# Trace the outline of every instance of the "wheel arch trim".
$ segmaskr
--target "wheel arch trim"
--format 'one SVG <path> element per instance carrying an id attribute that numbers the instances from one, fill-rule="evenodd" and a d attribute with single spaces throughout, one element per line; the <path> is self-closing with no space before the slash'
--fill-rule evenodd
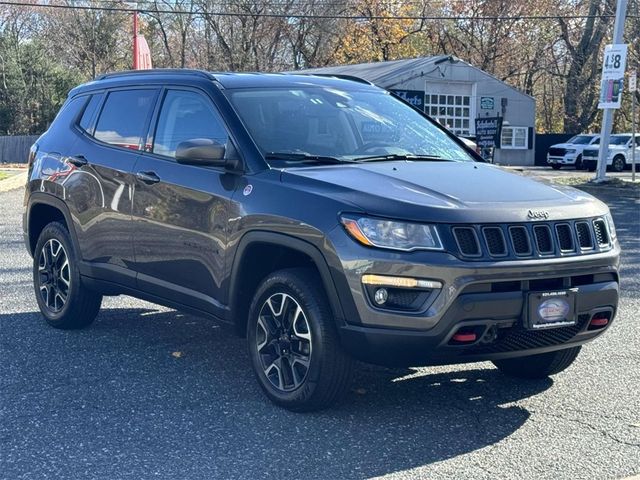
<path id="1" fill-rule="evenodd" d="M 25 237 L 26 245 L 30 255 L 33 255 L 30 239 L 31 234 L 30 229 L 33 207 L 40 205 L 46 205 L 54 208 L 60 211 L 64 218 L 76 253 L 78 258 L 82 258 L 75 229 L 75 224 L 67 205 L 59 198 L 48 193 L 40 192 L 31 192 L 29 198 L 25 215 Z"/>
<path id="2" fill-rule="evenodd" d="M 330 271 L 329 265 L 320 250 L 312 244 L 304 240 L 281 233 L 262 231 L 252 231 L 244 234 L 239 243 L 234 255 L 230 278 L 229 297 L 230 313 L 232 317 L 237 311 L 237 305 L 240 300 L 239 296 L 240 286 L 240 270 L 242 266 L 244 256 L 249 247 L 258 243 L 288 248 L 299 252 L 309 257 L 317 269 L 336 323 L 340 326 L 345 322 L 345 316 L 336 285 Z"/>

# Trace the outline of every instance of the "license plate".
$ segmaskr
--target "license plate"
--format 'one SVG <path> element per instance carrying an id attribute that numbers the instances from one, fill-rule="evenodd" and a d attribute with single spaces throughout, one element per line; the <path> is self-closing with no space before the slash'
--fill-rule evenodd
<path id="1" fill-rule="evenodd" d="M 576 299 L 577 289 L 568 289 L 564 290 L 539 292 L 529 292 L 527 300 L 527 316 L 524 322 L 528 328 L 536 330 L 550 328 L 569 326 L 576 324 Z"/>

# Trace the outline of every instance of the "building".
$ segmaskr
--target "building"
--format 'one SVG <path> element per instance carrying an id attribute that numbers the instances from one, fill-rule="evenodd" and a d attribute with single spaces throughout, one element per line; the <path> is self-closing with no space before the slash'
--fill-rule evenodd
<path id="1" fill-rule="evenodd" d="M 309 73 L 340 74 L 357 76 L 398 94 L 461 136 L 475 136 L 475 120 L 481 118 L 502 117 L 502 129 L 499 145 L 495 152 L 494 161 L 504 165 L 534 165 L 535 99 L 470 64 L 451 56 L 442 55 L 412 59 L 318 68 L 305 71 Z"/>

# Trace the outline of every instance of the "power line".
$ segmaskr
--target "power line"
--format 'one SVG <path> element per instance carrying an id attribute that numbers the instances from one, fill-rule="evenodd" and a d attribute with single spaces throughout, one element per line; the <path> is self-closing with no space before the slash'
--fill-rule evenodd
<path id="1" fill-rule="evenodd" d="M 191 15 L 199 13 L 209 16 L 228 17 L 275 18 L 288 19 L 332 19 L 355 20 L 394 20 L 398 21 L 407 20 L 422 21 L 457 20 L 491 21 L 500 20 L 539 20 L 609 18 L 613 19 L 614 15 L 603 14 L 599 15 L 528 15 L 506 16 L 436 16 L 404 15 L 396 16 L 349 14 L 312 14 L 278 13 L 223 12 L 209 12 L 205 10 L 195 11 L 140 8 L 114 7 L 82 5 L 44 4 L 4 1 L 0 1 L 0 5 L 9 5 L 35 8 L 39 8 L 96 11 L 132 13 Z M 640 18 L 640 15 L 631 15 L 626 18 Z"/>

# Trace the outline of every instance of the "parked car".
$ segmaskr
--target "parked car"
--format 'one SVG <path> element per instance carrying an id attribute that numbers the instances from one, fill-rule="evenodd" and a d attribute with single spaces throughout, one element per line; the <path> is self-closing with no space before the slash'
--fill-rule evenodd
<path id="1" fill-rule="evenodd" d="M 551 186 L 485 163 L 440 124 L 366 81 L 349 78 L 288 74 L 218 74 L 187 70 L 152 70 L 104 75 L 73 90 L 53 123 L 31 148 L 24 214 L 24 239 L 33 260 L 34 295 L 45 320 L 54 328 L 69 329 L 89 326 L 98 314 L 103 296 L 125 294 L 232 324 L 247 339 L 250 362 L 262 391 L 276 404 L 298 412 L 331 406 L 347 389 L 354 359 L 385 365 L 408 366 L 491 361 L 505 374 L 518 378 L 543 378 L 566 369 L 577 357 L 583 344 L 600 336 L 612 322 L 617 311 L 619 246 L 608 206 L 585 193 L 568 187 Z M 220 369 L 229 359 L 219 358 Z"/>
<path id="2" fill-rule="evenodd" d="M 624 133 L 611 135 L 607 160 L 607 167 L 617 172 L 622 172 L 627 166 L 631 165 L 632 159 L 632 133 Z M 583 162 L 586 168 L 590 171 L 595 171 L 597 167 L 599 149 L 595 148 L 587 148 L 583 154 Z M 636 159 L 640 161 L 640 135 L 636 135 L 635 144 L 636 142 Z"/>
<path id="3" fill-rule="evenodd" d="M 598 145 L 600 136 L 596 134 L 582 134 L 572 137 L 568 142 L 552 145 L 549 149 L 547 155 L 547 162 L 552 168 L 557 170 L 564 166 L 573 166 L 577 169 L 583 169 L 583 153 L 586 148 L 593 145 Z"/>

